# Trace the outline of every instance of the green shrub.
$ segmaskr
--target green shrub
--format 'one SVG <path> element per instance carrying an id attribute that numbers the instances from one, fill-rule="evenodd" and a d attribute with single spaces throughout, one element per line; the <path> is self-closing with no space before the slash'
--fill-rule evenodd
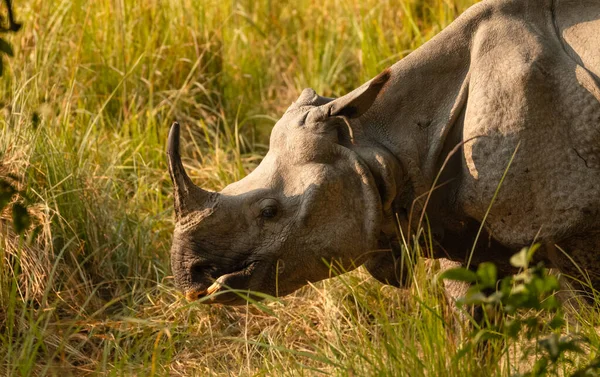
<path id="1" fill-rule="evenodd" d="M 476 271 L 461 267 L 448 270 L 439 276 L 444 279 L 466 282 L 472 284 L 465 296 L 458 299 L 457 303 L 462 307 L 475 306 L 483 308 L 483 319 L 475 324 L 475 329 L 469 336 L 462 352 L 475 347 L 487 347 L 492 340 L 498 340 L 503 343 L 505 352 L 501 353 L 508 357 L 510 346 L 514 344 L 521 344 L 521 359 L 526 360 L 532 356 L 536 359 L 529 372 L 517 373 L 513 376 L 531 377 L 554 376 L 567 365 L 573 364 L 570 355 L 575 354 L 585 354 L 584 348 L 591 344 L 586 337 L 576 333 L 572 334 L 566 333 L 564 315 L 561 304 L 556 295 L 560 287 L 557 277 L 550 274 L 541 262 L 534 266 L 530 266 L 533 256 L 540 245 L 535 245 L 529 248 L 524 248 L 510 259 L 511 265 L 521 271 L 517 274 L 507 276 L 497 280 L 497 267 L 492 263 L 483 263 L 478 266 Z M 600 359 L 597 357 L 571 376 L 595 376 L 600 373 Z"/>

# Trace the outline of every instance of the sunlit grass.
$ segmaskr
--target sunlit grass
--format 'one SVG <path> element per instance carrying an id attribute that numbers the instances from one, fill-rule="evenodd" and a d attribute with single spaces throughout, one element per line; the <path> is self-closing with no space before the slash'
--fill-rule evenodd
<path id="1" fill-rule="evenodd" d="M 30 209 L 38 229 L 19 240 L 4 220 L 0 224 L 0 375 L 130 375 L 387 376 L 416 376 L 509 375 L 507 368 L 480 363 L 474 354 L 459 355 L 460 335 L 454 328 L 432 268 L 420 260 L 414 275 L 415 284 L 407 291 L 381 286 L 361 271 L 308 287 L 287 298 L 239 308 L 210 307 L 187 303 L 172 285 L 168 254 L 173 226 L 171 189 L 164 153 L 167 131 L 173 119 L 181 122 L 185 165 L 193 180 L 212 190 L 243 177 L 258 164 L 265 152 L 271 126 L 304 87 L 312 87 L 322 95 L 336 96 L 346 93 L 412 51 L 446 26 L 475 0 L 317 1 L 278 2 L 274 1 L 49 1 L 33 0 L 16 4 L 16 11 L 25 28 L 11 39 L 16 51 L 0 81 L 0 177 L 14 174 L 32 202 Z M 599 344 L 590 312 L 585 331 Z"/>

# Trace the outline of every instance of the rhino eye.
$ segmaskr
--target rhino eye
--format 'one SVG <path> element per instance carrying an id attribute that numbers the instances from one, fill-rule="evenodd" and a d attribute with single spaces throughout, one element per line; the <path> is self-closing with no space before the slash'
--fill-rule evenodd
<path id="1" fill-rule="evenodd" d="M 274 218 L 277 214 L 277 208 L 272 206 L 268 206 L 270 207 L 263 208 L 261 211 L 261 217 L 264 218 Z"/>

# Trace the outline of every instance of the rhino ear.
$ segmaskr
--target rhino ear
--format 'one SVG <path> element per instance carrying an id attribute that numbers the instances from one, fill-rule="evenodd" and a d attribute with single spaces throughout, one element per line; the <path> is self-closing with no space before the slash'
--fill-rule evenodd
<path id="1" fill-rule="evenodd" d="M 357 118 L 363 115 L 372 105 L 391 76 L 389 68 L 388 68 L 369 82 L 365 84 L 344 96 L 336 99 L 327 104 L 327 114 L 330 116 L 343 116 L 349 118 Z"/>

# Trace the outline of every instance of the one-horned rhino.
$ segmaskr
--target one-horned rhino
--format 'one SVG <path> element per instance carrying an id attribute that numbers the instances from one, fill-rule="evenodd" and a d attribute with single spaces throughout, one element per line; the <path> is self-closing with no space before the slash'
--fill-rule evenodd
<path id="1" fill-rule="evenodd" d="M 436 37 L 353 92 L 336 99 L 322 97 L 306 88 L 273 128 L 268 153 L 258 167 L 246 177 L 215 194 L 197 187 L 185 173 L 179 154 L 179 125 L 172 126 L 168 143 L 169 167 L 174 186 L 176 222 L 172 252 L 172 266 L 177 283 L 191 301 L 206 296 L 206 303 L 240 304 L 245 301 L 239 290 L 284 296 L 308 283 L 331 277 L 332 270 L 346 271 L 363 264 L 380 281 L 399 286 L 407 280 L 397 233 L 413 234 L 426 217 L 434 239 L 434 256 L 475 265 L 489 260 L 504 268 L 513 252 L 537 242 L 542 246 L 536 257 L 600 290 L 600 3 L 596 0 L 487 0 L 472 7 Z"/>

